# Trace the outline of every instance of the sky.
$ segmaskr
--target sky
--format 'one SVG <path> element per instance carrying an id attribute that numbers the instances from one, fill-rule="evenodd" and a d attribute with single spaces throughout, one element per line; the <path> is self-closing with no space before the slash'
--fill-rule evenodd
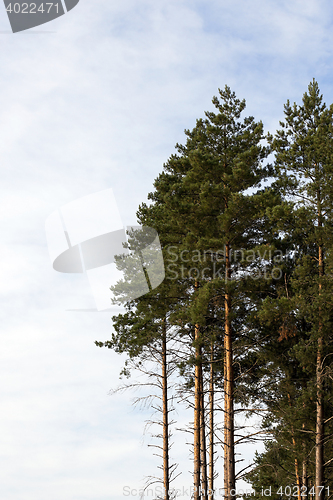
<path id="1" fill-rule="evenodd" d="M 299 103 L 311 79 L 316 78 L 327 105 L 333 103 L 333 5 L 327 0 L 121 0 L 81 0 L 73 10 L 52 22 L 26 32 L 12 34 L 5 9 L 0 4 L 0 166 L 1 170 L 0 197 L 1 304 L 0 371 L 0 497 L 6 500 L 121 500 L 125 485 L 134 490 L 143 487 L 143 477 L 156 472 L 156 461 L 142 434 L 147 412 L 132 408 L 130 393 L 109 395 L 110 390 L 118 385 L 124 358 L 106 349 L 98 349 L 93 341 L 110 339 L 112 329 L 111 312 L 74 312 L 67 309 L 94 307 L 93 298 L 84 277 L 53 271 L 45 234 L 45 221 L 54 210 L 81 197 L 112 188 L 124 225 L 135 224 L 137 207 L 144 201 L 164 163 L 174 151 L 175 144 L 185 142 L 184 129 L 191 129 L 206 110 L 212 110 L 211 98 L 227 84 L 247 103 L 246 114 L 263 121 L 265 130 L 273 133 L 283 117 L 283 104 L 288 100 Z M 191 464 L 178 436 L 174 454 L 184 472 L 178 484 L 189 485 Z M 183 414 L 178 417 L 185 424 L 187 416 Z"/>

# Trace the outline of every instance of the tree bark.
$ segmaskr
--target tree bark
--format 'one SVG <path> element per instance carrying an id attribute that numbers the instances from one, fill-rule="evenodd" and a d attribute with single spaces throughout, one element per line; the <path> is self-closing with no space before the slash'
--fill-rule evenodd
<path id="1" fill-rule="evenodd" d="M 302 468 L 302 486 L 304 487 L 303 491 L 302 500 L 307 500 L 308 498 L 308 481 L 307 466 L 306 459 L 303 459 Z"/>
<path id="2" fill-rule="evenodd" d="M 304 488 L 302 498 L 302 500 L 308 500 L 308 479 L 307 456 L 307 451 L 306 442 L 303 438 L 302 447 L 303 454 L 302 467 L 302 485 Z M 305 422 L 303 422 L 302 425 L 302 430 L 305 430 L 306 424 L 305 426 Z M 303 402 L 303 408 L 305 409 L 306 407 L 305 402 Z"/>
<path id="3" fill-rule="evenodd" d="M 299 468 L 298 461 L 297 457 L 295 456 L 294 462 L 295 466 L 295 471 L 297 490 L 297 496 L 298 500 L 302 500 L 303 497 L 301 495 L 301 480 L 299 472 Z M 294 436 L 292 438 L 294 453 L 296 453 L 296 444 Z M 292 427 L 292 431 L 293 433 L 293 429 Z"/>
<path id="4" fill-rule="evenodd" d="M 320 488 L 324 485 L 324 473 L 323 469 L 324 459 L 323 454 L 324 426 L 323 403 L 323 393 L 322 370 L 321 366 L 322 362 L 322 349 L 323 341 L 321 337 L 318 340 L 317 363 L 316 369 L 317 385 L 316 419 L 316 456 L 315 460 L 316 466 L 316 476 L 315 480 L 316 492 L 316 500 L 324 500 L 324 488 Z"/>
<path id="5" fill-rule="evenodd" d="M 322 364 L 323 350 L 323 335 L 322 330 L 323 328 L 320 307 L 319 310 L 319 331 L 316 366 L 316 420 L 316 454 L 315 459 L 316 469 L 315 478 L 316 500 L 324 500 L 324 495 L 325 491 L 324 484 L 324 419 L 323 396 Z M 319 279 L 321 279 L 324 274 L 323 250 L 322 245 L 319 245 L 318 253 L 319 259 Z M 322 285 L 319 281 L 319 296 L 321 295 Z M 318 226 L 321 227 L 321 219 L 319 214 Z"/>
<path id="6" fill-rule="evenodd" d="M 200 422 L 201 426 L 200 431 L 201 457 L 201 475 L 202 473 L 201 485 L 202 487 L 201 492 L 203 500 L 207 500 L 208 487 L 207 474 L 206 435 L 205 412 L 204 396 L 203 375 L 202 365 L 200 365 L 200 389 L 201 403 Z"/>
<path id="7" fill-rule="evenodd" d="M 226 421 L 225 430 L 226 434 L 224 439 L 226 449 L 224 454 L 228 456 L 225 461 L 225 465 L 227 469 L 227 485 L 226 498 L 230 500 L 235 496 L 230 494 L 232 490 L 235 490 L 235 468 L 234 445 L 234 388 L 233 365 L 233 354 L 232 335 L 230 315 L 231 313 L 231 299 L 228 288 L 231 275 L 230 250 L 230 246 L 227 242 L 225 251 L 226 267 L 225 308 L 225 390 L 226 388 L 225 395 L 225 415 Z"/>
<path id="8" fill-rule="evenodd" d="M 291 425 L 291 430 L 293 449 L 294 457 L 295 473 L 297 489 L 297 496 L 298 500 L 302 500 L 301 491 L 301 476 L 300 478 L 298 459 L 296 453 L 296 443 L 294 431 L 294 427 L 295 426 Z M 291 396 L 288 392 L 288 400 L 290 408 L 292 408 Z"/>
<path id="9" fill-rule="evenodd" d="M 214 343 L 212 340 L 211 344 L 210 363 L 210 375 L 209 398 L 209 472 L 208 483 L 209 495 L 208 493 L 209 500 L 214 500 L 214 437 L 214 371 L 213 367 L 214 357 Z"/>
<path id="10" fill-rule="evenodd" d="M 201 414 L 201 393 L 200 388 L 201 356 L 200 329 L 199 325 L 197 323 L 195 326 L 195 369 L 194 402 L 194 500 L 200 500 L 201 498 L 200 490 L 201 484 L 201 476 L 200 472 L 201 462 L 201 439 L 200 432 L 201 424 L 200 420 Z M 198 284 L 196 281 L 195 286 L 195 292 L 198 288 Z"/>
<path id="11" fill-rule="evenodd" d="M 229 459 L 228 430 L 229 426 L 228 422 L 229 416 L 229 406 L 228 408 L 229 400 L 227 397 L 227 389 L 228 391 L 227 382 L 227 373 L 226 350 L 226 338 L 224 338 L 224 440 L 223 444 L 224 448 L 224 496 L 225 500 L 228 500 L 228 467 Z"/>
<path id="12" fill-rule="evenodd" d="M 167 356 L 166 333 L 166 322 L 164 318 L 162 326 L 162 389 L 163 411 L 163 464 L 164 486 L 164 499 L 169 500 L 170 471 L 169 470 L 169 433 L 168 410 L 168 387 L 167 364 Z"/>

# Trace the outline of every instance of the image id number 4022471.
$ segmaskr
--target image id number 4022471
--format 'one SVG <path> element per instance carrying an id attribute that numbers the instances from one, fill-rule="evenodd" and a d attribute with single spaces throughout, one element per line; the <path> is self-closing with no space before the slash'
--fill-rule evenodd
<path id="1" fill-rule="evenodd" d="M 278 495 L 289 497 L 298 497 L 299 495 L 302 497 L 307 497 L 308 495 L 313 496 L 315 496 L 316 492 L 315 486 L 310 487 L 312 488 L 308 488 L 305 486 L 298 486 L 294 485 L 292 486 L 286 486 L 284 487 L 280 486 L 276 493 Z M 329 486 L 325 487 L 323 486 L 316 486 L 317 490 L 320 494 L 325 488 L 325 492 L 329 497 Z M 272 492 L 270 490 L 270 497 Z"/>
<path id="2" fill-rule="evenodd" d="M 37 3 L 21 3 L 23 4 L 13 2 L 8 5 L 6 9 L 9 13 L 25 14 L 43 13 L 47 13 L 47 14 L 51 12 L 51 10 L 55 9 L 56 13 L 59 14 L 59 3 L 42 3 L 37 7 Z"/>

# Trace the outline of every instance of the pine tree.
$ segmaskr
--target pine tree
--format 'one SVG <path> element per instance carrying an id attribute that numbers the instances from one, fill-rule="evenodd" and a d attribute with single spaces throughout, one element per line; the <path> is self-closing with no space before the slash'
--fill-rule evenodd
<path id="1" fill-rule="evenodd" d="M 137 368 L 148 376 L 151 385 L 159 388 L 161 394 L 155 395 L 160 401 L 158 408 L 162 415 L 162 433 L 156 436 L 162 438 L 162 446 L 154 445 L 161 450 L 163 476 L 162 480 L 164 491 L 164 500 L 170 500 L 170 482 L 175 479 L 175 471 L 178 464 L 171 464 L 169 454 L 170 450 L 171 424 L 169 417 L 171 411 L 169 389 L 171 376 L 177 368 L 173 347 L 176 341 L 177 333 L 168 321 L 171 305 L 175 300 L 173 288 L 163 283 L 153 290 L 151 282 L 159 272 L 159 259 L 156 263 L 157 248 L 151 243 L 155 236 L 155 231 L 149 226 L 134 229 L 129 232 L 129 248 L 133 253 L 116 257 L 117 267 L 124 272 L 124 278 L 111 288 L 115 296 L 114 303 L 125 305 L 126 312 L 113 317 L 113 326 L 115 330 L 110 340 L 103 342 L 95 342 L 100 347 L 106 347 L 120 353 L 127 353 L 131 365 Z M 148 476 L 148 486 L 160 480 L 154 476 Z M 158 371 L 145 368 L 151 362 L 157 363 Z M 132 299 L 133 291 L 138 295 L 139 290 L 143 293 L 140 297 Z M 122 374 L 129 375 L 127 361 Z M 150 243 L 150 251 L 145 251 L 144 256 L 142 251 Z M 148 282 L 149 293 L 144 292 Z M 158 219 L 156 215 L 154 221 L 156 226 Z M 147 397 L 152 402 L 152 395 Z M 148 212 L 145 219 L 148 223 Z M 154 273 L 154 265 L 158 270 Z"/>
<path id="2" fill-rule="evenodd" d="M 179 255 L 196 256 L 185 265 L 188 295 L 184 314 L 184 302 L 174 313 L 174 318 L 185 321 L 193 326 L 196 355 L 194 440 L 196 500 L 199 498 L 200 472 L 200 392 L 199 375 L 202 365 L 203 333 L 207 324 L 209 304 L 218 299 L 223 316 L 224 346 L 225 357 L 224 380 L 225 401 L 224 474 L 226 498 L 231 498 L 235 485 L 234 420 L 234 380 L 233 345 L 236 335 L 232 328 L 239 298 L 239 280 L 236 279 L 243 253 L 261 244 L 259 227 L 270 197 L 267 190 L 255 195 L 247 194 L 248 188 L 257 189 L 270 171 L 261 164 L 269 151 L 260 144 L 263 138 L 263 126 L 252 117 L 241 120 L 241 114 L 245 107 L 245 101 L 239 101 L 227 85 L 224 90 L 219 90 L 219 98 L 214 98 L 213 103 L 218 113 L 206 112 L 206 119 L 200 119 L 192 131 L 186 131 L 187 141 L 185 145 L 177 145 L 178 155 L 173 155 L 165 166 L 165 170 L 155 182 L 155 191 L 150 198 L 156 203 L 162 203 L 172 223 L 172 230 L 179 239 L 178 249 Z M 190 275 L 195 263 L 196 276 Z M 211 262 L 207 265 L 207 251 Z M 243 259 L 242 266 L 247 267 Z"/>
<path id="3" fill-rule="evenodd" d="M 310 355 L 316 367 L 315 384 L 316 401 L 315 458 L 315 474 L 316 500 L 322 500 L 325 494 L 324 457 L 325 434 L 324 430 L 325 380 L 325 370 L 328 362 L 329 346 L 332 328 L 331 273 L 330 262 L 332 242 L 333 136 L 333 106 L 326 108 L 317 83 L 314 79 L 308 87 L 308 92 L 303 95 L 302 105 L 290 105 L 289 100 L 285 106 L 285 121 L 280 123 L 281 128 L 271 140 L 273 148 L 276 153 L 276 166 L 278 170 L 281 189 L 293 204 L 299 224 L 294 229 L 295 236 L 301 231 L 303 235 L 303 240 L 309 252 L 301 256 L 293 280 L 293 287 L 298 297 L 294 304 L 312 326 L 306 349 L 299 349 L 299 355 L 305 357 Z M 315 360 L 313 356 L 313 342 L 316 343 Z"/>

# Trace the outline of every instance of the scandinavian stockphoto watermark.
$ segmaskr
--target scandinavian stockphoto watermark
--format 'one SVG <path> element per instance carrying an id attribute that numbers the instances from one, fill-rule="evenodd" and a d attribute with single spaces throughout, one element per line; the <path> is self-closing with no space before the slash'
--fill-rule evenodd
<path id="1" fill-rule="evenodd" d="M 307 487 L 308 486 L 288 485 L 276 487 L 271 486 L 262 487 L 256 490 L 252 488 L 237 488 L 229 490 L 232 498 L 245 498 L 258 497 L 268 498 L 274 496 L 278 496 L 282 499 L 286 498 L 290 500 L 292 498 L 315 498 L 316 492 L 321 494 L 324 490 L 328 497 L 330 493 L 330 487 L 318 486 Z M 154 500 L 163 499 L 167 496 L 164 486 L 160 486 L 138 489 L 127 486 L 123 486 L 123 496 L 130 497 L 150 498 Z M 182 497 L 186 497 L 193 498 L 197 490 L 193 485 L 192 487 L 172 488 L 168 491 L 169 498 L 174 499 Z M 218 497 L 225 498 L 225 488 L 216 488 L 206 491 L 200 487 L 199 492 L 200 499 L 205 496 L 210 497 Z"/>
<path id="2" fill-rule="evenodd" d="M 239 249 L 230 249 L 227 254 L 225 246 L 223 249 L 193 250 L 185 249 L 179 250 L 177 246 L 169 246 L 166 251 L 165 261 L 165 265 L 167 272 L 167 279 L 172 280 L 184 279 L 199 280 L 203 281 L 208 280 L 231 280 L 250 275 L 252 279 L 278 280 L 282 278 L 282 273 L 281 264 L 285 258 L 282 251 L 270 248 L 261 248 L 249 250 Z M 226 260 L 228 259 L 230 266 L 230 273 L 227 274 Z"/>
<path id="3" fill-rule="evenodd" d="M 73 9 L 78 4 L 80 0 L 57 0 L 50 2 L 43 0 L 26 1 L 22 0 L 4 0 L 5 7 L 11 26 L 13 33 L 24 31 L 49 22 L 63 15 Z"/>
<path id="4" fill-rule="evenodd" d="M 166 491 L 163 486 L 159 486 L 139 489 L 128 486 L 123 486 L 123 497 L 132 497 L 149 498 L 153 500 L 164 499 L 166 496 Z M 193 498 L 197 490 L 195 486 L 186 487 L 184 486 L 180 488 L 170 488 L 168 492 L 168 496 L 170 499 L 183 498 Z M 251 488 L 242 489 L 241 487 L 230 491 L 232 497 L 237 498 L 241 497 L 249 498 L 256 495 L 256 491 Z M 206 493 L 200 486 L 199 493 L 200 498 L 204 496 L 211 497 L 211 496 L 225 498 L 225 493 L 224 488 L 216 488 L 213 490 L 208 489 Z M 261 496 L 269 496 L 264 494 Z"/>
<path id="5" fill-rule="evenodd" d="M 115 294 L 109 288 L 117 284 L 119 293 L 125 301 L 134 299 L 144 295 L 156 287 L 164 280 L 165 274 L 162 252 L 157 232 L 150 227 L 130 226 L 124 228 L 112 189 L 108 189 L 84 197 L 68 203 L 52 213 L 47 219 L 45 226 L 49 253 L 54 270 L 63 273 L 80 273 L 86 275 L 96 304 L 96 312 L 110 309 Z"/>
<path id="6" fill-rule="evenodd" d="M 253 279 L 277 280 L 282 278 L 281 262 L 285 259 L 281 251 L 269 249 L 245 250 L 233 250 L 226 253 L 226 249 L 205 251 L 182 249 L 175 246 L 167 246 L 163 256 L 159 238 L 155 229 L 149 227 L 127 226 L 123 225 L 112 189 L 107 189 L 68 203 L 52 213 L 46 220 L 46 233 L 49 252 L 54 270 L 63 273 L 80 273 L 86 275 L 96 306 L 96 311 L 110 310 L 111 306 L 139 298 L 158 287 L 164 280 L 188 280 L 197 281 L 238 279 L 248 275 Z M 232 271 L 226 276 L 226 263 L 227 257 Z M 74 310 L 88 310 L 82 308 Z"/>

